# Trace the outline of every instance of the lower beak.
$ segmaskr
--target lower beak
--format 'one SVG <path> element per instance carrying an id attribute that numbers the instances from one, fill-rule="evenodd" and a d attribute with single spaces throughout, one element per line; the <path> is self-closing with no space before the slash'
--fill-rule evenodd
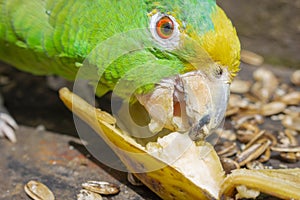
<path id="1" fill-rule="evenodd" d="M 165 79 L 156 85 L 154 90 L 150 93 L 137 96 L 138 101 L 143 105 L 148 112 L 151 120 L 148 126 L 152 133 L 157 133 L 164 129 L 168 129 L 172 131 L 183 132 L 188 132 L 190 137 L 194 141 L 202 140 L 211 133 L 211 130 L 217 128 L 221 123 L 224 118 L 229 96 L 229 77 L 227 70 L 223 70 L 222 75 L 215 76 L 213 75 L 208 75 L 201 71 L 195 71 Z"/>

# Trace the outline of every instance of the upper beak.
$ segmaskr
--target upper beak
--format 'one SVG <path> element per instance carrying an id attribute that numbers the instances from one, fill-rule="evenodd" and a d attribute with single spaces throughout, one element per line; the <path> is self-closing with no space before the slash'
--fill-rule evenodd
<path id="1" fill-rule="evenodd" d="M 221 75 L 217 76 L 209 74 L 209 75 L 199 70 L 190 72 L 165 79 L 158 83 L 152 92 L 144 95 L 138 95 L 137 98 L 139 102 L 143 105 L 150 115 L 151 120 L 148 126 L 151 132 L 156 133 L 160 131 L 164 128 L 174 131 L 183 132 L 188 132 L 190 137 L 194 142 L 205 138 L 211 131 L 213 129 L 218 127 L 224 118 L 229 96 L 229 85 L 230 79 L 226 68 Z"/>

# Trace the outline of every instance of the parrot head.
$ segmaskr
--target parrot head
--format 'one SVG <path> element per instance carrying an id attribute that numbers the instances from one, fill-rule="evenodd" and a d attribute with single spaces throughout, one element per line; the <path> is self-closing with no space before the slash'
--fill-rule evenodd
<path id="1" fill-rule="evenodd" d="M 113 62 L 106 63 L 107 69 L 98 68 L 98 73 L 102 75 L 98 93 L 103 94 L 106 87 L 118 96 L 134 96 L 138 103 L 144 107 L 150 117 L 147 126 L 151 133 L 157 133 L 165 129 L 176 131 L 188 132 L 191 139 L 195 141 L 202 139 L 214 128 L 218 126 L 224 117 L 229 95 L 229 84 L 239 70 L 240 44 L 234 27 L 221 8 L 217 6 L 214 0 L 201 0 L 151 1 L 144 1 L 147 12 L 133 13 L 134 17 L 140 18 L 134 31 L 130 31 L 133 27 L 126 28 L 118 27 L 127 34 L 121 34 L 108 40 L 106 44 L 100 47 L 102 51 L 101 55 L 106 56 L 101 60 L 109 60 L 116 58 Z M 103 53 L 104 49 L 114 46 L 114 53 Z M 135 127 L 131 123 L 121 120 L 126 127 Z M 125 118 L 121 113 L 117 118 Z M 129 130 L 128 132 L 141 132 L 139 131 Z"/>

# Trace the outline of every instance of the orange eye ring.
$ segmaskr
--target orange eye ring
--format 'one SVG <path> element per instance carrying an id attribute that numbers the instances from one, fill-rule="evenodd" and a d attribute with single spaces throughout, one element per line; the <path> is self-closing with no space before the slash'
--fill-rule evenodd
<path id="1" fill-rule="evenodd" d="M 171 37 L 173 33 L 174 29 L 174 22 L 167 16 L 165 16 L 161 18 L 156 24 L 156 31 L 159 37 L 161 37 L 163 39 L 167 39 Z"/>

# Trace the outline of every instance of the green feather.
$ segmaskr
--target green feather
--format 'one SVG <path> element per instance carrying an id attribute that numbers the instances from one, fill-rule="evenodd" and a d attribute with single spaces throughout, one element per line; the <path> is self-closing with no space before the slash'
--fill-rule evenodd
<path id="1" fill-rule="evenodd" d="M 0 0 L 0 59 L 13 65 L 22 70 L 41 75 L 57 74 L 71 80 L 76 78 L 77 72 L 86 66 L 87 72 L 83 75 L 96 85 L 98 84 L 97 94 L 102 95 L 113 88 L 121 78 L 128 79 L 128 84 L 146 84 L 137 90 L 140 93 L 149 91 L 153 85 L 147 83 L 154 83 L 166 77 L 185 71 L 185 61 L 176 53 L 162 49 L 159 45 L 151 44 L 151 35 L 132 34 L 134 39 L 126 38 L 125 47 L 117 41 L 104 49 L 97 49 L 97 45 L 101 44 L 108 39 L 122 33 L 128 33 L 132 30 L 145 29 L 149 28 L 149 13 L 155 10 L 173 15 L 180 24 L 180 29 L 188 34 L 196 33 L 200 36 L 214 29 L 210 14 L 217 8 L 214 0 L 177 0 L 173 1 L 167 0 L 160 1 L 142 0 L 135 1 L 129 0 L 91 0 L 87 1 L 73 0 Z M 137 46 L 137 50 L 120 56 L 117 48 L 126 50 L 128 44 Z M 140 69 L 136 74 L 126 74 L 135 68 Z M 105 63 L 112 58 L 114 58 L 112 63 Z M 96 81 L 101 74 L 100 82 Z M 141 70 L 142 65 L 145 69 Z"/>

